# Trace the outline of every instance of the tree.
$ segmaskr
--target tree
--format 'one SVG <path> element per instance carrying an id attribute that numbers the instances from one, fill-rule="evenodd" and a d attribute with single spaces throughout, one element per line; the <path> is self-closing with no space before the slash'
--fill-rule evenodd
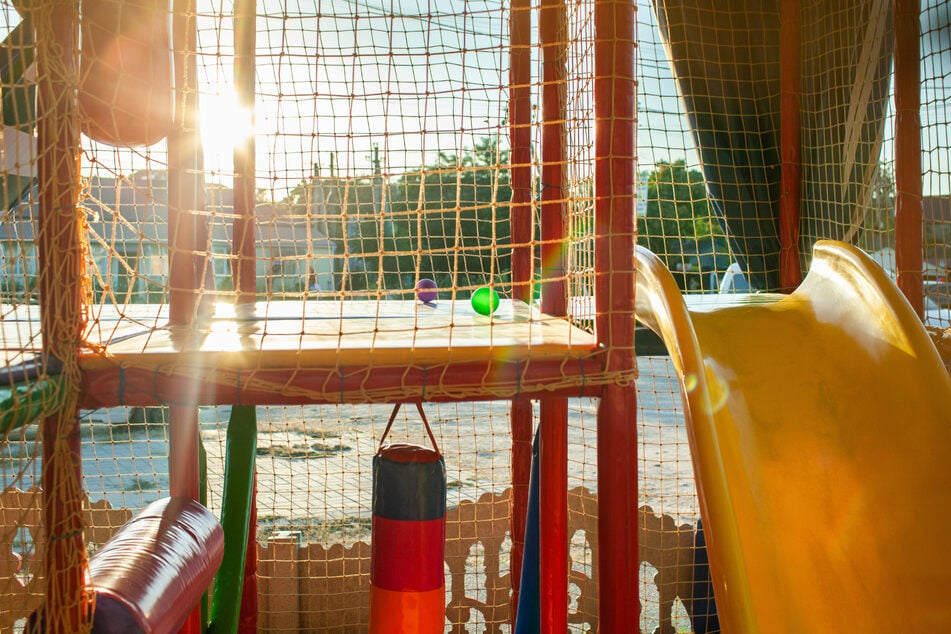
<path id="1" fill-rule="evenodd" d="M 648 248 L 664 261 L 672 271 L 677 267 L 673 265 L 677 263 L 683 268 L 685 250 L 696 254 L 698 240 L 722 237 L 723 233 L 719 223 L 712 221 L 712 210 L 708 197 L 702 172 L 687 169 L 683 159 L 672 162 L 659 162 L 648 178 L 647 210 L 644 216 L 638 219 L 638 243 Z"/>
<path id="2" fill-rule="evenodd" d="M 510 278 L 510 253 L 504 247 L 509 243 L 510 233 L 508 202 L 511 196 L 507 166 L 509 152 L 499 149 L 495 139 L 483 138 L 459 156 L 440 152 L 435 162 L 419 171 L 403 174 L 388 189 L 390 196 L 389 215 L 392 221 L 385 226 L 384 284 L 391 290 L 412 288 L 418 278 L 430 277 L 441 288 L 459 287 L 463 296 L 476 287 L 492 282 L 505 284 Z"/>
<path id="3" fill-rule="evenodd" d="M 383 212 L 379 191 L 383 186 L 381 177 L 322 177 L 315 174 L 299 182 L 282 201 L 275 204 L 275 210 L 279 213 L 308 216 L 318 232 L 323 233 L 332 245 L 334 256 L 334 288 L 350 292 L 366 291 L 372 295 L 379 285 L 380 238 L 382 234 Z"/>
<path id="4" fill-rule="evenodd" d="M 856 245 L 868 252 L 873 252 L 889 247 L 895 247 L 895 199 L 896 191 L 893 171 L 885 164 L 879 164 L 878 168 L 872 182 L 868 206 L 860 234 Z"/>
<path id="5" fill-rule="evenodd" d="M 392 179 L 384 178 L 377 163 L 373 177 L 352 178 L 309 176 L 296 185 L 279 205 L 291 214 L 309 214 L 334 245 L 336 274 L 335 287 L 349 291 L 365 291 L 370 294 L 413 290 L 417 279 L 427 277 L 435 280 L 440 288 L 460 287 L 464 297 L 473 288 L 491 282 L 504 283 L 510 278 L 510 256 L 505 247 L 509 241 L 508 203 L 511 196 L 507 166 L 509 152 L 499 149 L 496 140 L 484 138 L 458 156 L 441 151 L 432 164 Z"/>

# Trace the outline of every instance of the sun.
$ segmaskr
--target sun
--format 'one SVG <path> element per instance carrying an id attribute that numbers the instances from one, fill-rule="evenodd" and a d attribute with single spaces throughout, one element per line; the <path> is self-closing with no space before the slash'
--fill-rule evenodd
<path id="1" fill-rule="evenodd" d="M 253 133 L 254 119 L 251 109 L 243 106 L 233 90 L 228 87 L 201 93 L 199 108 L 200 136 L 206 161 L 206 167 L 226 163 L 230 164 L 235 148 L 241 145 Z"/>

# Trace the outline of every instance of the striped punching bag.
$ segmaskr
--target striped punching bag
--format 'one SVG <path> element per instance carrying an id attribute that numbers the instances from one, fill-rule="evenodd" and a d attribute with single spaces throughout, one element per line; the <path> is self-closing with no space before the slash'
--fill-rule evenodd
<path id="1" fill-rule="evenodd" d="M 382 445 L 373 460 L 373 501 L 372 520 L 369 630 L 371 634 L 422 634 L 443 632 L 445 620 L 445 580 L 444 575 L 446 480 L 445 464 L 421 407 L 417 406 L 433 445 L 433 449 L 407 444 Z M 400 408 L 397 404 L 383 435 L 384 440 Z"/>

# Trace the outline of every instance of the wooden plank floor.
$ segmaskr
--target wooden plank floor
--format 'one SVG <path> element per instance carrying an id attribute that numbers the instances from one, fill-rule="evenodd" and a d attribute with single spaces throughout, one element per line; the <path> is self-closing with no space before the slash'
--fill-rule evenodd
<path id="1" fill-rule="evenodd" d="M 138 307 L 121 317 L 102 316 L 100 322 L 90 329 L 90 343 L 104 346 L 100 353 L 87 353 L 82 365 L 89 370 L 126 361 L 139 367 L 175 365 L 181 361 L 206 367 L 224 366 L 236 369 L 304 368 L 371 365 L 428 364 L 475 361 L 577 358 L 589 355 L 597 345 L 593 335 L 569 324 L 566 320 L 544 315 L 523 303 L 505 300 L 491 317 L 479 315 L 465 302 L 429 304 L 411 301 L 387 300 L 383 301 L 311 302 L 270 302 L 238 307 L 222 304 L 206 322 L 194 327 L 169 327 L 161 318 L 163 307 Z"/>

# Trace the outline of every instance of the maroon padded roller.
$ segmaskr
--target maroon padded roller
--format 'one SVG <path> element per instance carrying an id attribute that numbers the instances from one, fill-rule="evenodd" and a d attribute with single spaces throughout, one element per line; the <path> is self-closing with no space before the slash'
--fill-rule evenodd
<path id="1" fill-rule="evenodd" d="M 222 560 L 224 541 L 222 528 L 213 514 L 195 500 L 173 496 L 152 503 L 123 526 L 90 560 L 91 586 L 96 593 L 93 633 L 133 632 L 160 633 L 177 631 L 210 585 Z"/>

